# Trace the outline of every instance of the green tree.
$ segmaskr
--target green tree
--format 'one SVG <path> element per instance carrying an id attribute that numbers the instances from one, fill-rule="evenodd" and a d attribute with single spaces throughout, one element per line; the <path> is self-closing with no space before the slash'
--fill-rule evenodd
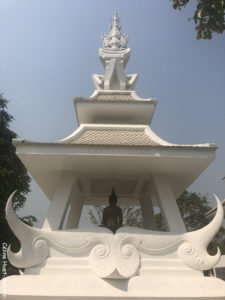
<path id="1" fill-rule="evenodd" d="M 204 215 L 211 209 L 208 203 L 206 196 L 196 193 L 185 191 L 181 194 L 181 196 L 177 199 L 177 203 L 180 210 L 181 215 L 184 221 L 187 231 L 193 231 L 201 228 L 205 226 L 212 220 Z M 139 207 L 123 207 L 124 225 L 129 226 L 143 227 L 143 222 L 142 215 L 141 211 Z M 218 246 L 223 254 L 225 254 L 225 228 L 222 227 L 210 245 L 209 250 L 212 254 L 216 252 L 216 247 Z M 96 225 L 101 225 L 102 212 L 105 207 L 99 206 L 89 210 L 90 219 L 92 223 Z M 157 213 L 155 216 L 155 221 L 157 230 L 162 231 L 166 231 L 166 227 L 161 213 Z"/>
<path id="2" fill-rule="evenodd" d="M 205 226 L 209 223 L 209 219 L 204 215 L 212 208 L 208 205 L 207 197 L 206 196 L 191 192 L 185 191 L 184 191 L 177 200 L 177 204 L 178 206 L 183 220 L 187 231 L 191 231 L 199 229 Z M 157 214 L 156 216 L 156 220 L 157 228 L 162 231 L 166 230 L 165 224 L 164 222 L 161 214 Z"/>
<path id="3" fill-rule="evenodd" d="M 196 9 L 194 15 L 191 19 L 195 22 L 196 26 L 195 28 L 197 33 L 196 38 L 199 39 L 211 39 L 213 33 L 221 34 L 225 29 L 225 21 L 224 17 L 225 15 L 225 0 L 197 0 L 197 4 Z M 172 0 L 173 8 L 177 10 L 180 10 L 188 4 L 190 0 Z"/>
<path id="4" fill-rule="evenodd" d="M 213 217 L 206 217 L 205 214 L 212 209 L 211 208 L 208 203 L 207 196 L 196 193 L 185 191 L 181 195 L 177 200 L 177 202 L 180 212 L 185 224 L 187 231 L 192 231 L 197 230 L 207 225 Z M 217 245 L 223 254 L 225 254 L 225 228 L 221 226 L 221 228 L 210 244 L 208 249 L 211 254 L 216 253 Z M 158 229 L 164 231 L 166 227 L 161 214 L 157 214 L 155 217 L 155 221 Z"/>
<path id="5" fill-rule="evenodd" d="M 0 229 L 1 227 L 0 236 L 1 246 L 4 242 L 8 245 L 11 244 L 14 251 L 18 250 L 20 245 L 18 241 L 11 231 L 7 223 L 5 216 L 5 208 L 7 200 L 9 196 L 13 191 L 17 190 L 13 203 L 13 208 L 15 212 L 16 212 L 24 206 L 26 200 L 25 195 L 30 191 L 29 186 L 31 180 L 28 174 L 26 169 L 19 159 L 15 153 L 15 149 L 12 143 L 12 139 L 17 137 L 17 134 L 11 130 L 10 130 L 9 126 L 13 119 L 13 118 L 7 111 L 7 105 L 8 101 L 0 93 Z M 31 225 L 38 220 L 33 216 L 28 216 L 21 218 L 24 222 Z M 14 274 L 18 274 L 18 269 L 11 266 L 9 262 L 7 262 L 7 275 Z"/>

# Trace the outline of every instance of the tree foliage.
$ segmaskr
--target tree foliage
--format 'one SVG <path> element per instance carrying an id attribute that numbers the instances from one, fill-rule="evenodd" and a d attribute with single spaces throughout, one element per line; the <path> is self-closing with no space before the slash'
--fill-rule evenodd
<path id="1" fill-rule="evenodd" d="M 208 205 L 207 197 L 206 196 L 191 192 L 185 191 L 184 191 L 177 200 L 177 204 L 178 206 L 183 220 L 187 231 L 193 231 L 201 228 L 205 226 L 209 223 L 209 219 L 204 215 L 212 208 Z M 157 228 L 160 230 L 165 231 L 166 227 L 161 214 L 157 214 L 156 216 L 156 220 Z"/>
<path id="2" fill-rule="evenodd" d="M 0 235 L 1 244 L 6 243 L 7 245 L 11 244 L 14 250 L 18 250 L 19 246 L 19 242 L 18 241 L 11 231 L 7 223 L 5 216 L 5 208 L 7 200 L 9 196 L 13 191 L 17 190 L 13 203 L 13 208 L 15 212 L 16 212 L 24 206 L 26 200 L 25 195 L 30 191 L 29 186 L 30 182 L 30 178 L 24 166 L 19 159 L 15 153 L 15 149 L 12 143 L 12 139 L 17 137 L 17 134 L 11 130 L 10 130 L 9 126 L 13 119 L 12 115 L 7 112 L 7 105 L 8 101 L 0 93 L 0 226 L 1 230 Z M 21 218 L 24 222 L 31 225 L 38 220 L 33 216 L 28 216 Z M 7 273 L 8 274 L 18 273 L 18 271 L 8 263 L 7 264 L 8 268 Z"/>
<path id="3" fill-rule="evenodd" d="M 205 215 L 211 208 L 208 204 L 207 198 L 204 194 L 203 196 L 199 194 L 185 191 L 181 195 L 177 200 L 177 202 L 180 212 L 185 224 L 186 228 L 187 231 L 191 231 L 199 229 L 205 226 L 209 223 L 209 219 L 205 217 Z"/>
<path id="4" fill-rule="evenodd" d="M 211 210 L 211 208 L 208 203 L 207 196 L 196 193 L 186 191 L 181 194 L 181 196 L 177 199 L 177 203 L 183 220 L 187 231 L 192 231 L 197 230 L 205 226 L 210 222 L 211 218 L 205 216 L 206 213 Z M 222 253 L 225 254 L 225 228 L 221 226 L 221 228 L 210 244 L 208 249 L 211 254 L 215 254 L 217 250 L 217 247 L 219 247 Z M 157 214 L 155 217 L 155 221 L 158 229 L 163 231 L 167 230 L 161 214 Z"/>
<path id="5" fill-rule="evenodd" d="M 211 39 L 213 33 L 221 34 L 225 29 L 225 18 L 224 20 L 225 12 L 225 0 L 198 0 L 196 9 L 194 15 L 190 20 L 193 19 L 196 25 L 195 29 L 197 33 L 196 38 L 199 39 Z M 173 9 L 180 10 L 188 4 L 190 0 L 173 0 Z"/>
<path id="6" fill-rule="evenodd" d="M 185 191 L 181 195 L 177 200 L 177 203 L 187 231 L 192 231 L 197 230 L 207 225 L 210 221 L 210 219 L 204 215 L 211 209 L 208 203 L 206 196 L 191 192 Z M 122 207 L 124 219 L 124 226 L 130 226 L 143 227 L 143 220 L 141 210 L 139 207 Z M 225 254 L 225 228 L 222 227 L 210 245 L 209 248 L 210 253 L 214 254 L 216 251 L 217 245 L 223 254 Z M 90 210 L 89 211 L 90 218 L 92 223 L 96 225 L 101 225 L 102 213 L 104 207 L 98 206 Z M 155 222 L 157 230 L 162 231 L 166 231 L 166 226 L 163 218 L 161 213 L 157 213 L 155 216 Z"/>

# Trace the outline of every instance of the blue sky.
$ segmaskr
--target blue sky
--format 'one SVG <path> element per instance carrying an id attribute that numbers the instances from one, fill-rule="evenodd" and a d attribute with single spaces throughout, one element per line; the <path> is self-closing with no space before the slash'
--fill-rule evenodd
<path id="1" fill-rule="evenodd" d="M 182 12 L 172 10 L 172 1 L 144 0 L 34 0 L 0 0 L 1 15 L 0 22 L 1 49 L 0 60 L 0 90 L 9 101 L 8 109 L 15 119 L 11 127 L 22 138 L 38 141 L 54 141 L 64 138 L 74 131 L 77 126 L 72 96 L 90 96 L 94 89 L 91 78 L 92 73 L 103 74 L 104 72 L 98 57 L 98 49 L 101 45 L 101 36 L 108 31 L 111 16 L 116 9 L 121 20 L 122 31 L 129 35 L 129 46 L 131 50 L 131 57 L 126 69 L 126 73 L 138 73 L 139 78 L 135 90 L 140 97 L 156 98 L 159 100 L 152 123 L 152 129 L 162 138 L 170 142 L 185 144 L 212 142 L 218 144 L 217 158 L 189 189 L 205 194 L 217 193 L 222 199 L 225 194 L 225 183 L 219 179 L 225 175 L 225 35 L 215 35 L 212 40 L 196 40 L 193 21 L 188 22 L 188 18 L 193 16 L 196 1 L 192 1 Z M 25 212 L 30 213 L 37 211 L 41 222 L 45 213 L 39 213 L 40 202 L 45 212 L 49 203 L 33 184 L 33 191 L 28 197 L 28 202 Z"/>

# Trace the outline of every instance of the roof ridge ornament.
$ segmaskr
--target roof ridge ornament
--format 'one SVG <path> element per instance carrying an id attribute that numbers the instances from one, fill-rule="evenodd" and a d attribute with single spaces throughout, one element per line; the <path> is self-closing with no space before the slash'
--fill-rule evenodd
<path id="1" fill-rule="evenodd" d="M 124 71 L 125 68 L 130 56 L 130 50 L 127 46 L 128 40 L 128 36 L 121 33 L 121 27 L 119 23 L 119 18 L 117 12 L 115 12 L 112 18 L 112 22 L 110 28 L 110 32 L 102 37 L 103 47 L 99 49 L 99 53 L 100 59 L 105 69 L 105 75 L 101 75 L 95 74 L 92 75 L 93 80 L 96 90 L 121 91 L 130 91 L 134 89 L 135 83 L 137 79 L 137 74 L 126 75 Z"/>
<path id="2" fill-rule="evenodd" d="M 115 11 L 112 17 L 112 23 L 110 26 L 110 30 L 108 34 L 105 33 L 102 38 L 103 46 L 103 48 L 106 50 L 117 51 L 125 50 L 127 46 L 128 42 L 128 35 L 126 34 L 122 34 L 121 31 L 120 20 L 116 11 Z"/>

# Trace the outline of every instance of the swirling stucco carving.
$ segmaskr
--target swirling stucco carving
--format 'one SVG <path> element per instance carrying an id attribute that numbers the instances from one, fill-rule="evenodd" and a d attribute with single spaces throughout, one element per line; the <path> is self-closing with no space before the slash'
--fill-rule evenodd
<path id="1" fill-rule="evenodd" d="M 23 267 L 27 267 L 39 264 L 48 256 L 49 251 L 48 244 L 43 240 L 36 238 L 37 229 L 32 228 L 21 221 L 14 213 L 12 207 L 12 202 L 15 192 L 10 195 L 6 208 L 6 218 L 10 227 L 13 232 L 21 242 L 21 248 L 19 252 L 13 253 L 9 247 L 7 252 L 8 258 L 11 264 L 19 268 Z"/>
<path id="2" fill-rule="evenodd" d="M 133 276 L 138 272 L 140 265 L 140 255 L 137 249 L 134 245 L 123 242 L 127 239 L 126 238 L 120 242 L 118 246 L 118 254 L 116 257 L 116 264 L 117 270 L 120 275 L 125 278 L 129 278 Z"/>
<path id="3" fill-rule="evenodd" d="M 21 250 L 14 254 L 9 247 L 8 252 L 8 258 L 13 265 L 26 268 L 35 266 L 41 264 L 47 257 L 51 255 L 50 250 L 52 248 L 69 256 L 78 256 L 81 254 L 89 257 L 90 267 L 95 274 L 102 278 L 129 278 L 137 274 L 140 267 L 140 257 L 142 253 L 153 256 L 156 255 L 162 257 L 170 253 L 176 253 L 181 260 L 192 269 L 201 270 L 212 268 L 218 261 L 220 257 L 220 253 L 219 248 L 216 255 L 212 256 L 207 253 L 207 246 L 215 235 L 221 226 L 223 221 L 223 208 L 218 198 L 215 195 L 217 202 L 217 211 L 213 220 L 206 226 L 199 230 L 182 234 L 152 231 L 133 227 L 123 227 L 118 230 L 115 235 L 109 230 L 105 228 L 97 228 L 93 230 L 86 230 L 78 229 L 71 231 L 54 231 L 34 228 L 27 225 L 20 220 L 13 212 L 12 205 L 13 193 L 9 198 L 6 209 L 6 217 L 10 227 L 21 243 Z"/>
<path id="4" fill-rule="evenodd" d="M 185 264 L 194 269 L 199 270 L 206 270 L 211 268 L 216 265 L 220 258 L 220 251 L 217 247 L 217 253 L 213 256 L 209 255 L 207 251 L 207 247 L 222 225 L 224 217 L 224 213 L 223 208 L 220 201 L 216 195 L 213 196 L 216 198 L 217 204 L 217 211 L 215 216 L 213 220 L 206 226 L 199 230 L 192 232 L 186 233 L 184 236 L 184 240 L 185 242 L 180 245 L 178 249 L 178 254 Z"/>
<path id="5" fill-rule="evenodd" d="M 6 218 L 11 229 L 16 236 L 20 240 L 21 246 L 20 251 L 16 253 L 12 252 L 9 246 L 7 253 L 9 260 L 14 266 L 21 268 L 26 268 L 35 266 L 42 263 L 49 255 L 49 251 L 50 247 L 55 249 L 58 251 L 72 256 L 90 251 L 97 244 L 104 242 L 113 237 L 111 231 L 105 228 L 98 228 L 98 232 L 77 230 L 73 232 L 69 231 L 53 231 L 34 228 L 27 225 L 20 220 L 14 213 L 12 207 L 12 201 L 15 191 L 9 198 L 6 208 Z"/>
<path id="6" fill-rule="evenodd" d="M 102 278 L 129 278 L 136 274 L 139 268 L 140 264 L 140 255 L 138 251 L 134 245 L 127 243 L 126 237 L 119 235 L 114 236 L 116 237 L 111 241 L 110 247 L 105 244 L 98 245 L 93 248 L 90 255 L 90 265 L 92 269 L 95 274 Z"/>
<path id="7" fill-rule="evenodd" d="M 112 249 L 112 245 L 102 244 L 98 244 L 100 245 L 96 245 L 91 251 L 90 256 L 89 262 L 90 260 L 90 266 L 93 272 L 98 276 L 102 278 L 106 278 L 111 276 L 114 272 L 116 268 L 115 267 L 113 253 Z"/>

